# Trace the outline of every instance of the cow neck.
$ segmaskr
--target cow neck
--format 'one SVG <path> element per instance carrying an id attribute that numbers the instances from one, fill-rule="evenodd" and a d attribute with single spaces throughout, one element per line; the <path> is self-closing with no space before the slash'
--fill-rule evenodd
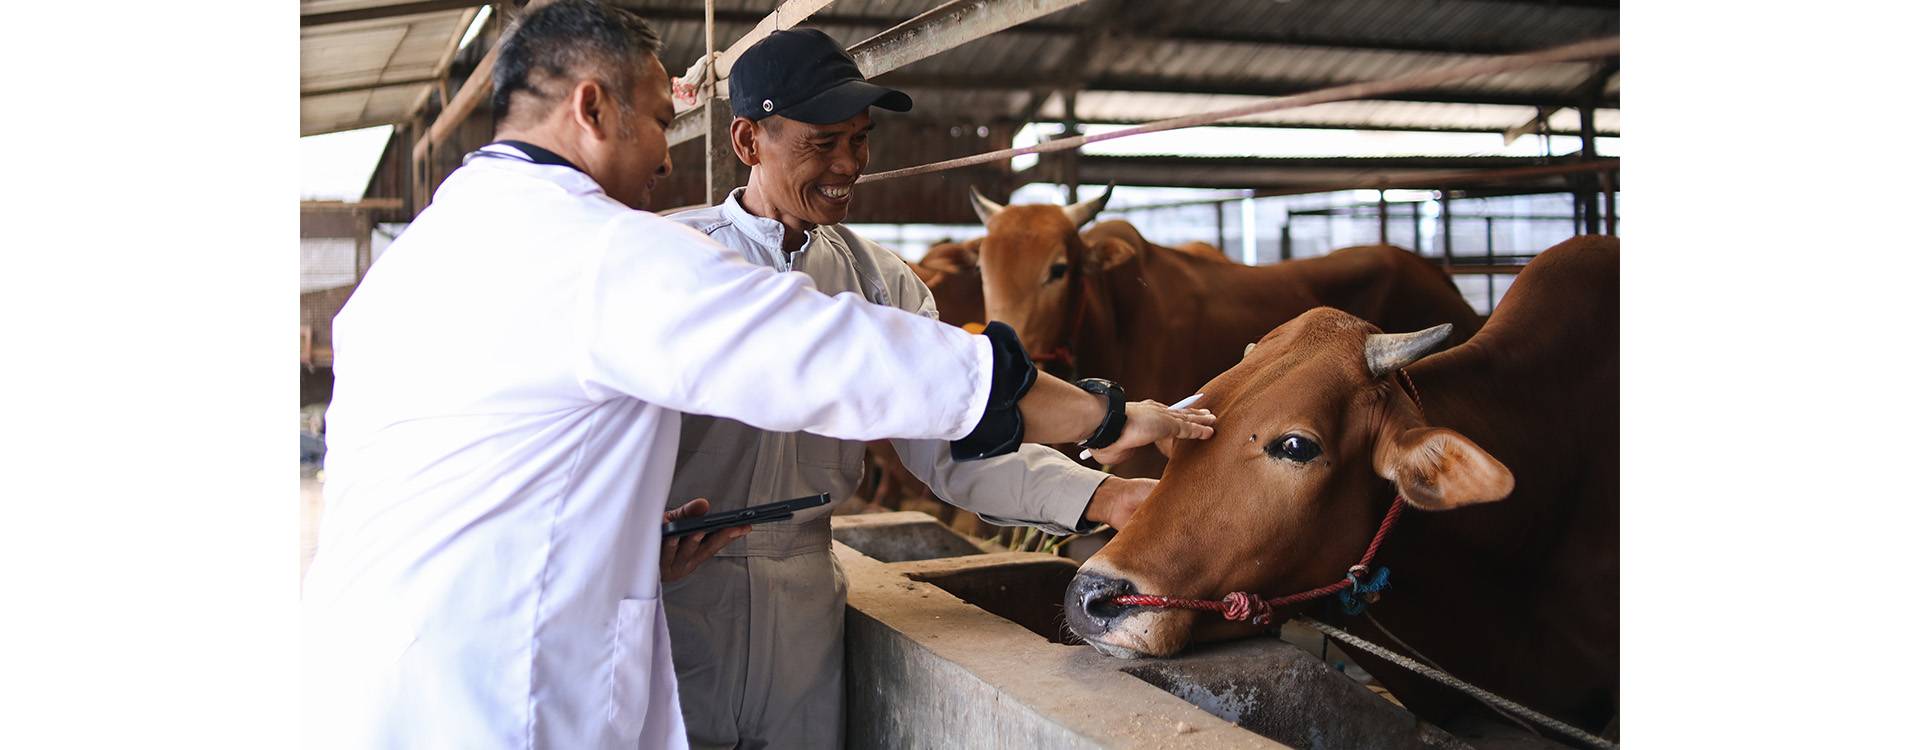
<path id="1" fill-rule="evenodd" d="M 1055 347 L 1049 351 L 1030 352 L 1030 358 L 1051 373 L 1068 380 L 1079 380 L 1083 364 L 1082 358 L 1084 353 L 1079 345 L 1083 337 L 1092 295 L 1092 279 L 1083 269 L 1085 255 L 1070 264 L 1066 281 L 1068 285 L 1067 313 L 1060 328 L 1054 335 Z M 1100 373 L 1104 376 L 1125 378 L 1110 370 L 1095 368 L 1086 371 Z"/>

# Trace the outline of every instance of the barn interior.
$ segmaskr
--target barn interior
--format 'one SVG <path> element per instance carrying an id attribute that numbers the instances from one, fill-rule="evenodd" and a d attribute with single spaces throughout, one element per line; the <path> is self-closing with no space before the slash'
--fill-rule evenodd
<path id="1" fill-rule="evenodd" d="M 934 244 L 984 235 L 968 191 L 1005 203 L 1073 203 L 1115 186 L 1104 218 L 1125 218 L 1158 245 L 1206 242 L 1239 264 L 1265 265 L 1321 256 L 1341 247 L 1381 243 L 1410 250 L 1445 271 L 1480 316 L 1493 312 L 1516 274 L 1539 252 L 1576 234 L 1619 235 L 1620 83 L 1618 52 L 1328 101 L 902 178 L 858 190 L 847 224 L 914 262 Z M 1618 0 L 666 0 L 618 0 L 650 22 L 666 42 L 661 62 L 677 77 L 714 52 L 721 67 L 773 29 L 818 27 L 845 45 L 871 79 L 912 94 L 912 112 L 876 115 L 869 173 L 1119 131 L 1154 122 L 1385 81 L 1619 36 Z M 436 186 L 494 134 L 489 78 L 498 41 L 513 19 L 542 0 L 479 4 L 457 0 L 300 0 L 300 136 L 315 144 L 359 132 L 365 180 L 353 189 L 304 196 L 301 208 L 301 407 L 314 454 L 304 456 L 304 556 L 311 557 L 320 505 L 323 411 L 332 394 L 330 321 L 384 250 L 431 201 Z M 835 550 L 854 577 L 849 654 L 908 655 L 901 668 L 866 666 L 873 681 L 928 690 L 929 673 L 982 682 L 974 701 L 1007 700 L 1016 719 L 1051 746 L 1307 746 L 1318 731 L 1372 746 L 1560 747 L 1572 741 L 1482 725 L 1433 732 L 1388 730 L 1410 714 L 1305 706 L 1249 731 L 1253 714 L 1201 688 L 1203 677 L 1141 676 L 1145 703 L 1146 725 L 1118 731 L 1059 717 L 1093 700 L 1025 678 L 994 678 L 993 661 L 954 644 L 958 619 L 989 630 L 996 643 L 1083 679 L 1112 680 L 1077 647 L 955 586 L 969 574 L 1043 588 L 1057 605 L 1055 573 L 1040 556 L 1086 559 L 1092 548 L 973 524 L 934 503 L 851 523 Z M 696 79 L 669 132 L 673 173 L 654 190 L 654 211 L 712 205 L 746 177 L 721 133 L 728 120 L 725 80 Z M 1319 633 L 1290 632 L 1287 641 L 1325 669 L 1274 688 L 1350 704 L 1346 681 L 1365 687 L 1389 707 L 1394 700 Z M 983 715 L 929 711 L 850 728 L 875 743 L 922 742 Z M 852 546 L 863 524 L 933 535 L 947 552 L 927 560 L 897 559 Z M 908 581 L 957 614 L 939 626 L 887 591 Z"/>

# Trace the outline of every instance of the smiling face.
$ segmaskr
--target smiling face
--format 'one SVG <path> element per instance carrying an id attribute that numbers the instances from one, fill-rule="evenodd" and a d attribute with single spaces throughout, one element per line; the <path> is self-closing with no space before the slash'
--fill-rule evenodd
<path id="1" fill-rule="evenodd" d="M 869 163 L 868 138 L 873 126 L 870 115 L 864 111 L 848 120 L 823 126 L 772 115 L 756 122 L 736 117 L 732 132 L 736 155 L 752 169 L 749 188 L 779 222 L 800 230 L 844 222 L 851 203 L 853 185 Z"/>
<path id="2" fill-rule="evenodd" d="M 1160 484 L 1125 530 L 1085 564 L 1068 589 L 1067 624 L 1102 651 L 1114 656 L 1172 655 L 1194 641 L 1244 636 L 1258 632 L 1253 626 L 1187 610 L 1119 607 L 1106 600 L 1128 592 L 1216 600 L 1235 590 L 1271 597 L 1315 588 L 1339 580 L 1365 550 L 1396 488 L 1414 509 L 1439 510 L 1503 498 L 1512 488 L 1512 477 L 1501 464 L 1458 433 L 1426 425 L 1421 411 L 1393 379 L 1374 373 L 1369 351 L 1379 330 L 1345 313 L 1319 307 L 1270 332 L 1238 365 L 1205 386 L 1202 405 L 1220 416 L 1214 440 L 1178 443 Z"/>

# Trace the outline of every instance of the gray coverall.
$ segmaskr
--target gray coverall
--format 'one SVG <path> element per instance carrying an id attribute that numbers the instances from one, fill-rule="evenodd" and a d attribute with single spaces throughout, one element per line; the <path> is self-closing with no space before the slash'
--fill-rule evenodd
<path id="1" fill-rule="evenodd" d="M 829 549 L 831 505 L 799 513 L 792 520 L 759 525 L 685 578 L 666 586 L 664 596 L 688 739 L 694 747 L 840 748 L 843 740 L 843 638 L 846 583 Z M 709 498 L 714 512 L 829 491 L 837 503 L 851 497 L 862 477 L 864 443 L 801 433 L 768 433 L 731 420 L 687 414 L 683 419 L 679 453 L 668 501 L 670 509 L 698 497 Z M 907 468 L 941 498 L 998 523 L 1032 525 L 1063 535 L 1078 523 L 1095 489 L 1109 475 L 1079 466 L 1051 448 L 1027 444 L 1011 455 L 971 462 L 953 462 L 945 441 L 897 440 L 893 442 Z M 856 292 L 869 301 L 937 317 L 930 291 L 898 256 L 840 226 L 816 228 L 792 256 L 782 251 L 783 225 L 745 212 L 737 188 L 722 205 L 667 217 L 703 232 L 759 265 L 809 274 L 822 293 Z M 769 382 L 767 399 L 809 384 Z M 860 378 L 859 363 L 848 363 L 847 378 Z"/>

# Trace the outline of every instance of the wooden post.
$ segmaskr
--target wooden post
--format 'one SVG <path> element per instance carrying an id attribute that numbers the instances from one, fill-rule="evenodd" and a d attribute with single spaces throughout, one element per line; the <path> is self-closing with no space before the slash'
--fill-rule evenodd
<path id="1" fill-rule="evenodd" d="M 1290 228 L 1290 219 L 1281 223 L 1280 230 L 1280 261 L 1292 260 L 1292 242 Z"/>
<path id="2" fill-rule="evenodd" d="M 1450 191 L 1441 190 L 1440 195 L 1441 217 L 1441 233 L 1443 256 L 1443 267 L 1451 271 L 1453 255 L 1453 245 L 1451 227 Z"/>
<path id="3" fill-rule="evenodd" d="M 730 104 L 727 99 L 716 98 L 708 101 L 705 110 L 707 133 L 705 156 L 707 178 L 705 196 L 708 205 L 720 205 L 732 189 L 745 183 L 743 166 L 734 154 L 731 143 L 730 126 L 732 119 Z"/>
<path id="4" fill-rule="evenodd" d="M 356 249 L 355 256 L 355 285 L 364 277 L 371 264 L 371 237 L 372 229 L 371 214 L 368 209 L 354 208 L 352 214 L 354 220 Z"/>

